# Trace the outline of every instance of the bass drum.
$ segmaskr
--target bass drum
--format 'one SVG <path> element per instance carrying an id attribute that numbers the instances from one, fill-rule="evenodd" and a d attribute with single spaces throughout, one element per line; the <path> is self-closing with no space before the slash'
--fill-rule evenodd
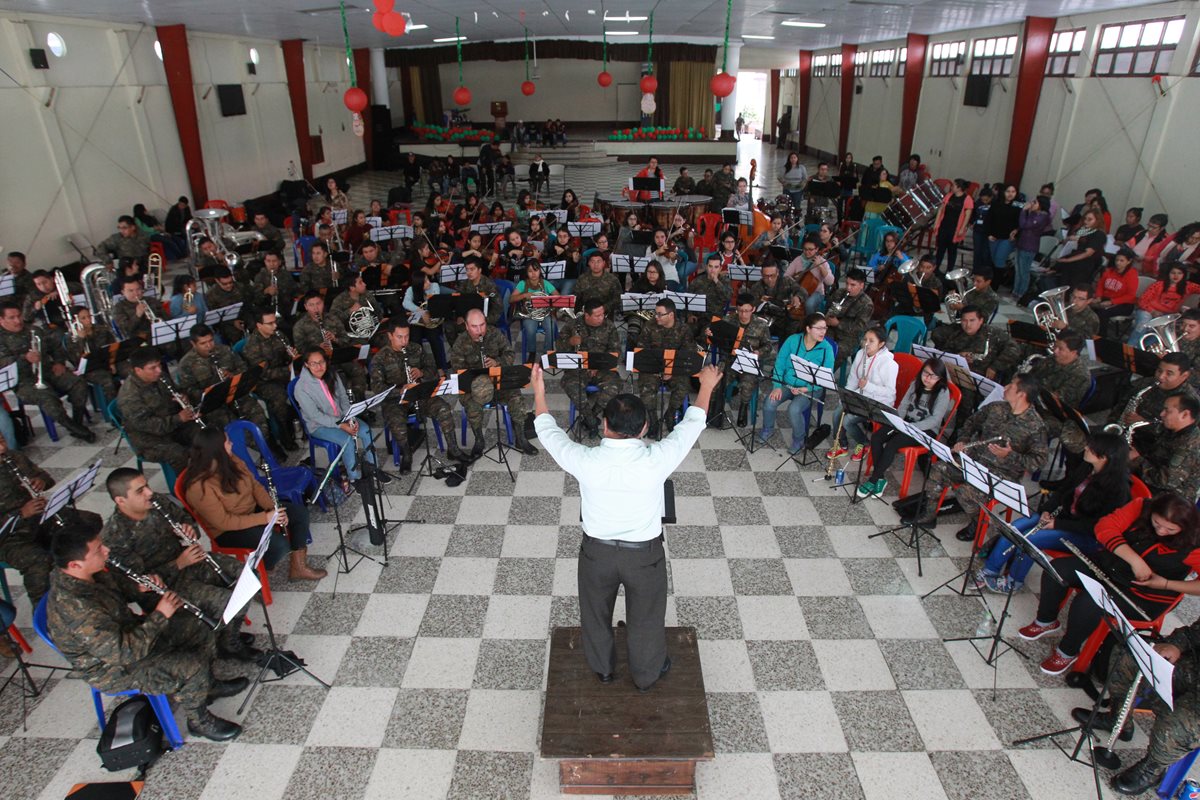
<path id="1" fill-rule="evenodd" d="M 933 221 L 944 196 L 942 192 L 931 179 L 919 184 L 907 193 L 893 200 L 884 211 L 882 215 L 886 222 L 905 231 L 927 225 Z"/>

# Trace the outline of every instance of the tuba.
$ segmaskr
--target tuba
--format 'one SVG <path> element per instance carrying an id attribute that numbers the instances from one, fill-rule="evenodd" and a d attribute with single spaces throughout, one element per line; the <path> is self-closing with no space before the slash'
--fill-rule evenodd
<path id="1" fill-rule="evenodd" d="M 86 305 L 92 316 L 94 322 L 100 319 L 111 320 L 112 301 L 111 296 L 111 278 L 106 266 L 99 263 L 94 263 L 83 268 L 80 276 Z"/>
<path id="2" fill-rule="evenodd" d="M 943 301 L 946 306 L 947 314 L 952 323 L 957 323 L 962 309 L 953 309 L 953 305 L 966 305 L 966 295 L 975 289 L 967 287 L 966 279 L 972 275 L 971 270 L 963 268 L 950 271 L 946 276 L 947 279 L 954 282 L 956 290 L 947 294 Z"/>
<path id="3" fill-rule="evenodd" d="M 1034 304 L 1032 308 L 1035 323 L 1047 333 L 1048 339 L 1047 348 L 1052 351 L 1056 340 L 1056 330 L 1051 323 L 1058 322 L 1067 322 L 1066 297 L 1071 291 L 1070 286 L 1062 286 L 1042 292 L 1038 295 L 1039 301 Z"/>
<path id="4" fill-rule="evenodd" d="M 1177 313 L 1173 313 L 1159 316 L 1150 320 L 1146 325 L 1147 332 L 1143 334 L 1139 342 L 1140 348 L 1161 357 L 1171 352 L 1179 352 L 1179 341 L 1175 326 L 1176 322 L 1181 316 Z"/>

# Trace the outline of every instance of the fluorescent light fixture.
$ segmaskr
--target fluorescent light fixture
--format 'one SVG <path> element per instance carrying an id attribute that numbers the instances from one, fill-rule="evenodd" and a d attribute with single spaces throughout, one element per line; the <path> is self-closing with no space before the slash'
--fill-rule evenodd
<path id="1" fill-rule="evenodd" d="M 776 38 L 772 35 L 757 35 L 743 34 L 742 37 L 744 39 L 767 40 L 773 40 Z"/>
<path id="2" fill-rule="evenodd" d="M 610 30 L 605 32 L 609 36 L 630 36 L 639 35 L 639 31 L 632 31 L 628 30 L 616 31 Z"/>
<path id="3" fill-rule="evenodd" d="M 607 12 L 605 13 L 604 18 L 605 21 L 630 22 L 644 21 L 648 19 L 646 16 L 631 15 L 627 10 L 623 16 L 609 16 Z"/>
<path id="4" fill-rule="evenodd" d="M 424 24 L 410 24 L 406 26 L 406 30 L 409 32 L 426 29 L 430 26 Z"/>
<path id="5" fill-rule="evenodd" d="M 784 26 L 807 28 L 822 28 L 826 27 L 826 23 L 818 22 L 812 22 L 796 20 L 786 20 L 779 23 Z"/>
<path id="6" fill-rule="evenodd" d="M 457 37 L 450 37 L 436 38 L 432 40 L 435 43 L 450 43 L 460 41 L 464 41 L 468 38 L 464 36 Z"/>

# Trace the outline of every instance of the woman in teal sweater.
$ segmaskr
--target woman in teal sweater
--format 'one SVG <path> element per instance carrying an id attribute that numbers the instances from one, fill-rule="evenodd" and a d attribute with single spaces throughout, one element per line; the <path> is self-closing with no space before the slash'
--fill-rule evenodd
<path id="1" fill-rule="evenodd" d="M 782 344 L 776 358 L 772 378 L 772 389 L 768 394 L 764 408 L 763 427 L 759 435 L 764 444 L 774 433 L 776 414 L 780 405 L 788 403 L 788 413 L 792 428 L 792 441 L 788 452 L 797 453 L 802 449 L 804 440 L 804 414 L 815 399 L 822 400 L 825 390 L 816 385 L 798 378 L 792 366 L 791 355 L 797 355 L 803 360 L 832 369 L 836 353 L 832 344 L 826 340 L 827 324 L 824 314 L 814 313 L 805 318 L 802 332 L 788 337 Z"/>

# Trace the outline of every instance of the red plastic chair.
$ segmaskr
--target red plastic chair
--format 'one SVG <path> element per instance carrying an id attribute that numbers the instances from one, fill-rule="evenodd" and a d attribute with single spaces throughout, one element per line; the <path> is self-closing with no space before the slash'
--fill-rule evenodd
<path id="1" fill-rule="evenodd" d="M 902 498 L 907 496 L 915 469 L 918 457 L 927 452 L 925 448 L 918 446 L 902 447 L 899 452 L 903 459 L 903 476 L 898 496 Z M 962 399 L 962 392 L 955 384 L 948 384 L 951 400 L 951 407 L 936 438 L 942 439 L 950 423 L 954 418 Z"/>
<path id="2" fill-rule="evenodd" d="M 230 204 L 226 201 L 219 199 L 210 199 L 202 206 L 207 209 L 221 209 L 230 210 Z"/>
<path id="3" fill-rule="evenodd" d="M 981 187 L 979 183 L 974 181 L 970 183 L 965 193 L 973 198 L 977 197 L 979 191 Z"/>
<path id="4" fill-rule="evenodd" d="M 694 235 L 694 243 L 698 255 L 714 251 L 717 246 L 717 239 L 720 230 L 722 219 L 720 214 L 712 213 L 705 213 L 700 216 Z"/>
<path id="5" fill-rule="evenodd" d="M 1138 476 L 1130 475 L 1130 487 L 1131 499 L 1150 499 L 1152 495 L 1151 490 Z"/>
<path id="6" fill-rule="evenodd" d="M 917 377 L 924 364 L 923 360 L 909 353 L 892 353 L 898 368 L 896 387 L 895 403 L 899 403 L 913 382 Z"/>
<path id="7" fill-rule="evenodd" d="M 1072 668 L 1072 672 L 1086 672 L 1095 656 L 1099 651 L 1110 632 L 1107 620 L 1102 620 L 1086 639 Z M 1152 621 L 1148 621 L 1130 618 L 1130 623 L 1135 630 L 1150 630 L 1157 636 L 1160 632 L 1166 615 L 1176 607 L 1182 599 L 1181 594 Z"/>
<path id="8" fill-rule="evenodd" d="M 184 486 L 186 474 L 186 468 L 177 477 L 174 487 L 175 496 L 209 538 L 212 552 L 229 555 L 234 557 L 243 562 L 252 551 L 252 548 L 241 548 L 223 547 L 218 544 L 216 538 L 209 532 L 200 516 L 190 507 L 184 496 Z M 263 602 L 267 605 L 271 605 L 272 599 L 269 584 L 269 578 L 264 564 L 260 561 L 256 569 L 262 588 Z"/>
<path id="9" fill-rule="evenodd" d="M 935 185 L 942 190 L 943 194 L 948 194 L 952 191 L 953 183 L 951 179 L 939 178 L 934 180 Z"/>

